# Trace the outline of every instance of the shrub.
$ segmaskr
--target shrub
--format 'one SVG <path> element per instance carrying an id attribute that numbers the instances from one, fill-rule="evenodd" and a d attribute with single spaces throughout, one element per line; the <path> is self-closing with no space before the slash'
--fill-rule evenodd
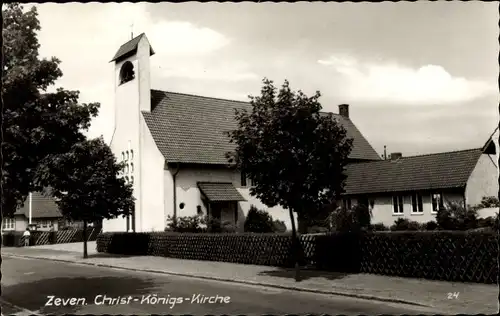
<path id="1" fill-rule="evenodd" d="M 332 224 L 332 228 L 336 231 L 343 232 L 355 231 L 359 231 L 363 229 L 368 229 L 370 226 L 371 216 L 371 212 L 367 206 L 363 205 L 356 205 L 350 209 L 339 207 L 334 211 L 333 211 L 329 220 Z"/>
<path id="2" fill-rule="evenodd" d="M 257 209 L 256 207 L 252 205 L 247 215 L 244 225 L 244 232 L 265 233 L 269 233 L 274 232 L 274 224 L 272 219 L 270 215 L 266 211 Z"/>
<path id="3" fill-rule="evenodd" d="M 287 231 L 287 228 L 284 222 L 279 220 L 274 220 L 273 223 L 274 232 L 279 233 L 283 233 Z"/>
<path id="4" fill-rule="evenodd" d="M 391 231 L 417 231 L 422 229 L 423 225 L 415 221 L 411 221 L 406 218 L 398 218 L 390 228 Z"/>
<path id="5" fill-rule="evenodd" d="M 190 216 L 178 217 L 176 221 L 169 215 L 167 218 L 167 226 L 166 231 L 171 231 L 185 233 L 195 233 L 202 232 L 203 230 L 202 226 L 204 222 L 203 218 L 199 216 L 195 215 L 196 216 Z"/>
<path id="6" fill-rule="evenodd" d="M 371 230 L 374 231 L 388 231 L 389 229 L 389 227 L 388 227 L 382 223 L 376 223 L 371 225 L 370 226 Z"/>
<path id="7" fill-rule="evenodd" d="M 205 217 L 202 223 L 206 224 L 206 230 L 211 233 L 234 233 L 236 232 L 236 228 L 234 224 L 233 224 L 229 221 L 221 221 L 220 219 L 212 218 Z"/>
<path id="8" fill-rule="evenodd" d="M 439 226 L 438 226 L 437 222 L 433 221 L 428 221 L 430 222 L 425 223 L 423 226 L 425 230 L 437 230 Z"/>
<path id="9" fill-rule="evenodd" d="M 439 209 L 436 216 L 436 220 L 438 224 L 440 229 L 445 230 L 467 230 L 477 228 L 478 221 L 477 216 L 477 207 L 472 208 L 468 207 L 464 207 L 457 203 L 449 203 L 448 207 Z"/>

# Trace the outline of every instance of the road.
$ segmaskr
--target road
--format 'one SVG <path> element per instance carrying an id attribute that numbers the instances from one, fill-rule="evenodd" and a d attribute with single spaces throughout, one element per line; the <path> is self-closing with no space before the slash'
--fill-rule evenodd
<path id="1" fill-rule="evenodd" d="M 134 272 L 115 269 L 33 259 L 23 259 L 3 257 L 2 264 L 2 299 L 11 304 L 41 314 L 182 314 L 203 315 L 207 314 L 252 315 L 293 313 L 298 315 L 315 314 L 377 315 L 382 314 L 434 314 L 438 312 L 408 305 L 391 304 L 336 296 L 275 289 L 253 286 L 143 272 Z M 121 299 L 129 304 L 112 304 L 111 298 Z M 49 301 L 49 297 L 53 297 L 52 304 L 59 303 L 59 306 L 46 306 Z M 163 304 L 163 300 L 151 299 L 156 296 L 171 304 Z M 218 296 L 203 303 L 203 296 L 208 298 Z M 14 312 L 5 308 L 4 314 Z"/>

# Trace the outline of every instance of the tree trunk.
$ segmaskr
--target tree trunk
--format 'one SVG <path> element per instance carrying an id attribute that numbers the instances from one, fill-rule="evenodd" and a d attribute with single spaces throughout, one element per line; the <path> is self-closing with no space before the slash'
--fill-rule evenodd
<path id="1" fill-rule="evenodd" d="M 85 219 L 83 222 L 83 240 L 84 250 L 83 257 L 84 259 L 88 258 L 87 245 L 87 222 Z"/>
<path id="2" fill-rule="evenodd" d="M 295 224 L 295 220 L 293 215 L 293 211 L 290 207 L 289 211 L 291 219 L 292 231 L 292 248 L 295 264 L 295 281 L 298 282 L 300 281 L 300 276 L 299 255 L 299 241 L 297 235 Z"/>
<path id="3" fill-rule="evenodd" d="M 308 226 L 308 221 L 304 218 L 302 216 L 298 216 L 297 221 L 298 219 L 298 232 L 301 234 L 307 234 Z"/>

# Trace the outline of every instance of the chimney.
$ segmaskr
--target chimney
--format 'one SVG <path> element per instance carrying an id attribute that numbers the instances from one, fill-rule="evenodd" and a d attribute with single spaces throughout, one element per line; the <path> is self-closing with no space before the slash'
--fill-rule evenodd
<path id="1" fill-rule="evenodd" d="M 347 118 L 349 118 L 349 105 L 347 104 L 343 104 L 339 105 L 339 114 L 344 117 Z"/>
<path id="2" fill-rule="evenodd" d="M 401 158 L 402 158 L 402 153 L 398 152 L 394 153 L 391 153 L 390 155 L 390 159 L 393 160 L 397 160 Z"/>

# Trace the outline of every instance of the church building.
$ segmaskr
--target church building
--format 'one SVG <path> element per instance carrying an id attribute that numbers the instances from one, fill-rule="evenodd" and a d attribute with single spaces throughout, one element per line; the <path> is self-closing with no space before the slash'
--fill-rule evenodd
<path id="1" fill-rule="evenodd" d="M 290 228 L 289 212 L 279 207 L 268 208 L 249 194 L 250 181 L 228 164 L 225 154 L 235 149 L 224 132 L 235 129 L 237 125 L 234 119 L 234 109 L 251 108 L 248 102 L 236 101 L 151 89 L 150 58 L 155 54 L 145 34 L 141 34 L 120 47 L 112 60 L 115 66 L 115 127 L 110 146 L 118 160 L 127 163 L 123 174 L 125 180 L 133 184 L 136 201 L 135 213 L 127 218 L 121 217 L 103 222 L 103 231 L 163 231 L 167 224 L 167 217 L 180 217 L 197 215 L 207 215 L 235 225 L 238 231 L 242 231 L 246 214 L 252 205 L 267 210 L 273 219 L 282 220 Z M 381 160 L 379 156 L 349 118 L 349 105 L 339 105 L 339 113 L 333 116 L 347 129 L 348 137 L 353 138 L 353 147 L 350 157 L 351 161 L 359 162 Z"/>

